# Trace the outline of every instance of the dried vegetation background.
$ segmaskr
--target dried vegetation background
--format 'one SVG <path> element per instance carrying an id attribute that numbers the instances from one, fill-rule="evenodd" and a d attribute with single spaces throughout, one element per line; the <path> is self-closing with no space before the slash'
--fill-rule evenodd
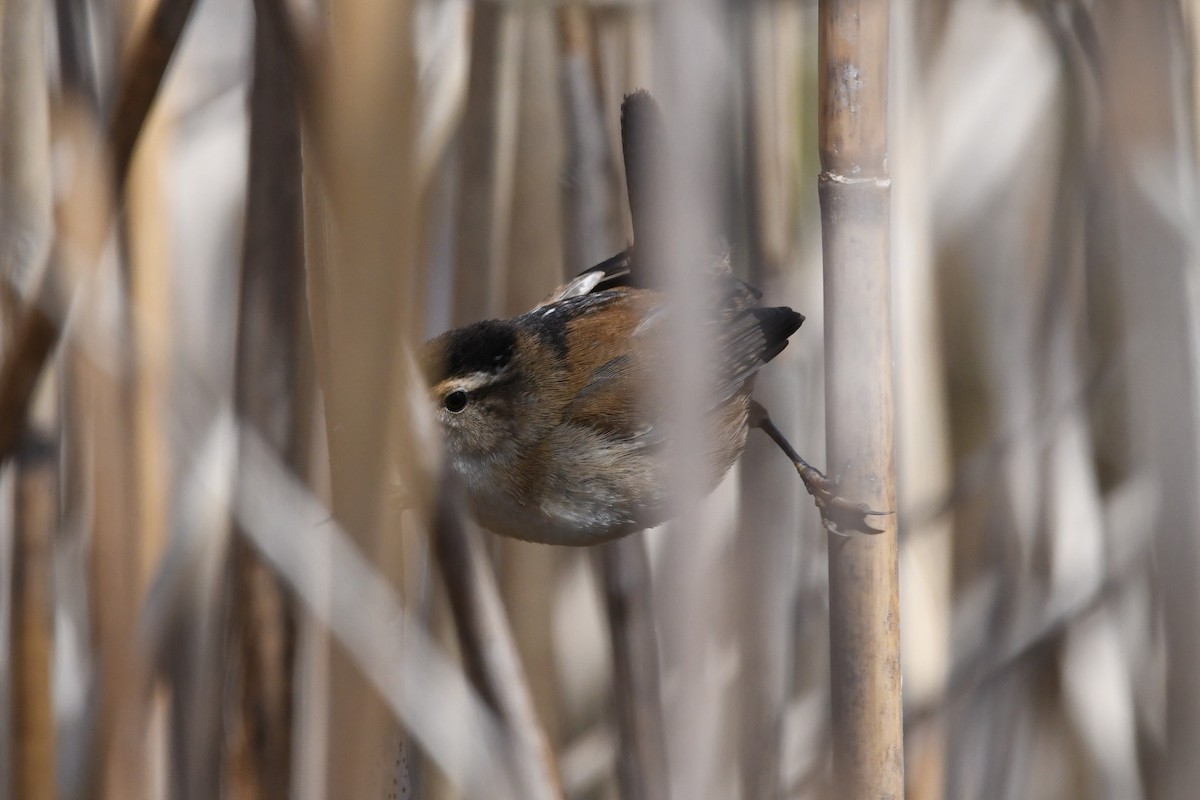
<path id="1" fill-rule="evenodd" d="M 756 433 L 736 473 L 707 503 L 698 529 L 651 532 L 591 551 L 504 542 L 455 523 L 452 498 L 435 509 L 437 450 L 407 357 L 414 343 L 453 324 L 525 310 L 563 277 L 618 251 L 629 239 L 616 129 L 621 94 L 648 85 L 669 112 L 688 76 L 671 85 L 655 60 L 672 47 L 713 66 L 699 87 L 720 110 L 709 170 L 737 269 L 809 319 L 757 390 L 801 451 L 823 463 L 822 302 L 817 185 L 815 2 L 556 4 L 449 0 L 138 0 L 2 0 L 0 25 L 0 800 L 63 798 L 835 798 L 829 771 L 826 537 L 790 466 Z M 891 141 L 906 762 L 909 798 L 1191 798 L 1200 784 L 1200 260 L 1200 193 L 1196 190 L 1198 6 L 1189 0 L 898 0 L 893 3 Z"/>

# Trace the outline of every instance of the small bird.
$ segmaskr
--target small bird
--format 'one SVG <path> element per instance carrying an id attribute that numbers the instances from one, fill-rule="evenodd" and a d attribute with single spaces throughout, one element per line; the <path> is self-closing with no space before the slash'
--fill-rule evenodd
<path id="1" fill-rule="evenodd" d="M 646 198 L 646 158 L 661 146 L 657 108 L 647 93 L 628 96 L 622 108 L 622 126 L 635 246 L 576 276 L 527 313 L 511 319 L 482 321 L 443 334 L 426 343 L 419 356 L 444 436 L 449 465 L 464 487 L 472 512 L 482 525 L 502 535 L 543 543 L 589 546 L 663 523 L 670 510 L 670 479 L 659 410 L 667 405 L 653 394 L 664 388 L 656 377 L 667 373 L 668 340 L 664 322 L 669 312 L 668 298 L 639 275 L 637 242 L 645 239 L 651 204 Z M 707 459 L 709 489 L 716 485 L 742 453 L 750 427 L 762 428 L 791 459 L 831 530 L 873 530 L 862 520 L 871 511 L 837 497 L 836 484 L 799 457 L 750 395 L 757 371 L 787 347 L 788 338 L 802 326 L 803 316 L 787 307 L 762 307 L 759 292 L 733 276 L 726 257 L 698 272 L 712 292 L 703 348 L 711 360 L 716 387 L 706 409 L 710 437 Z"/>
<path id="2" fill-rule="evenodd" d="M 566 284 L 534 309 L 511 320 L 486 320 L 441 335 L 424 346 L 421 362 L 434 397 L 450 463 L 467 490 L 473 513 L 485 527 L 504 535 L 546 543 L 583 545 L 606 541 L 663 522 L 668 509 L 669 480 L 661 427 L 652 409 L 658 405 L 650 395 L 665 369 L 667 300 L 660 292 L 628 285 L 630 254 L 625 251 Z M 714 351 L 717 390 L 708 412 L 712 431 L 708 478 L 712 489 L 744 449 L 751 413 L 750 391 L 756 371 L 782 351 L 804 317 L 787 307 L 758 307 L 758 293 L 731 275 L 727 268 L 716 268 L 711 278 L 720 300 L 707 345 Z"/>

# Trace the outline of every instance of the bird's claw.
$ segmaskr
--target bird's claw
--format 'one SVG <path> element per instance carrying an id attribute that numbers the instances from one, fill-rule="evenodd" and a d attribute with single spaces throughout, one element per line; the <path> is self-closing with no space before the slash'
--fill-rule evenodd
<path id="1" fill-rule="evenodd" d="M 856 503 L 846 499 L 838 494 L 841 478 L 831 479 L 819 470 L 809 465 L 797 465 L 797 470 L 808 492 L 812 495 L 821 515 L 823 526 L 832 533 L 841 536 L 847 536 L 854 532 L 875 535 L 884 531 L 868 524 L 867 516 L 885 516 L 893 512 L 872 510 L 864 503 Z"/>

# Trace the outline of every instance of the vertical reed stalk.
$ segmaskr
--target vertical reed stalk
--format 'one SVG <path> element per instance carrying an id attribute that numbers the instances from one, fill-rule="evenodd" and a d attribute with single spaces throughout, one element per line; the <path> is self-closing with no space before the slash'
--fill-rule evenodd
<path id="1" fill-rule="evenodd" d="M 669 797 L 658 653 L 651 608 L 650 565 L 644 537 L 627 537 L 598 548 L 598 557 L 613 653 L 613 690 L 618 743 L 617 778 L 622 800 L 646 800 Z"/>
<path id="2" fill-rule="evenodd" d="M 1197 172 L 1187 83 L 1197 77 L 1183 72 L 1185 48 L 1176 4 L 1143 5 L 1126 3 L 1112 6 L 1099 16 L 1099 53 L 1106 58 L 1097 62 L 1107 140 L 1102 164 L 1113 172 L 1114 263 L 1121 265 L 1119 290 L 1129 318 L 1125 352 L 1130 412 L 1130 446 L 1123 454 L 1137 474 L 1151 475 L 1161 499 L 1150 518 L 1154 539 L 1154 585 L 1164 638 L 1162 744 L 1147 769 L 1152 797 L 1176 800 L 1192 796 L 1200 779 L 1200 761 L 1195 756 L 1200 727 L 1200 693 L 1189 677 L 1200 670 L 1200 643 L 1195 614 L 1200 602 L 1200 535 L 1200 509 L 1195 484 L 1200 467 L 1200 419 L 1197 414 L 1197 315 L 1193 274 L 1198 257 L 1193 224 L 1175 215 L 1174 197 L 1193 209 Z M 1142 181 L 1144 152 L 1153 151 L 1173 166 L 1151 185 Z"/>
<path id="3" fill-rule="evenodd" d="M 33 446 L 19 458 L 15 511 L 15 536 L 13 560 L 12 657 L 13 734 L 15 745 L 15 756 L 12 774 L 14 796 L 23 800 L 52 800 L 55 796 L 55 730 L 52 705 L 51 682 L 53 647 L 52 549 L 56 518 L 57 485 L 54 460 Z"/>
<path id="4" fill-rule="evenodd" d="M 302 223 L 300 134 L 297 98 L 277 21 L 263 11 L 260 1 L 255 23 L 254 72 L 250 103 L 250 140 L 246 222 L 239 312 L 236 405 L 244 424 L 252 427 L 301 475 L 304 471 L 302 426 L 307 422 L 306 384 L 300 348 L 301 338 L 309 336 L 303 315 L 305 299 Z M 285 589 L 248 544 L 239 537 L 232 554 L 233 625 L 238 635 L 235 730 L 231 775 L 243 800 L 290 797 L 293 653 L 296 628 L 293 609 Z M 234 491 L 247 490 L 241 480 Z"/>
<path id="5" fill-rule="evenodd" d="M 893 415 L 889 212 L 890 182 L 887 163 L 888 3 L 878 0 L 822 0 L 819 7 L 820 157 L 822 170 L 819 185 L 824 250 L 826 383 L 828 462 L 834 473 L 845 468 L 841 492 L 880 510 L 896 508 Z M 896 518 L 892 515 L 874 518 L 884 531 L 878 535 L 829 536 L 831 666 L 835 795 L 853 800 L 904 796 L 901 713 Z"/>
<path id="6" fill-rule="evenodd" d="M 313 320 L 324 393 L 333 511 L 359 548 L 396 584 L 399 566 L 385 557 L 385 539 L 402 535 L 395 524 L 393 484 L 398 467 L 400 483 L 416 497 L 424 496 L 416 484 L 418 452 L 408 433 L 391 435 L 408 418 L 401 342 L 415 339 L 422 327 L 424 293 L 415 266 L 418 240 L 415 153 L 417 78 L 413 3 L 355 0 L 330 7 L 328 51 L 315 91 L 318 104 L 315 141 L 328 201 L 330 258 L 313 260 L 309 288 L 319 317 Z M 370 799 L 381 795 L 393 762 L 394 723 L 349 653 L 335 649 L 329 664 L 326 796 Z"/>
<path id="7" fill-rule="evenodd" d="M 13 746 L 10 790 L 13 797 L 35 800 L 52 800 L 56 795 L 56 733 L 51 679 L 54 656 L 55 603 L 53 580 L 53 558 L 59 510 L 58 450 L 44 437 L 57 435 L 54 407 L 61 383 L 42 380 L 34 415 L 43 423 L 20 447 L 14 468 L 16 489 L 12 510 L 14 535 L 11 574 L 11 730 Z M 0 197 L 0 273 L 5 352 L 19 352 L 8 336 L 11 324 L 32 304 L 29 289 L 44 271 L 52 234 L 53 200 L 50 156 L 48 71 L 44 49 L 45 17 L 43 0 L 10 0 L 0 4 L 0 59 L 4 73 L 0 91 Z M 4 391 L 3 401 L 19 400 L 20 418 L 3 418 L 5 451 L 25 428 L 24 411 L 39 383 L 37 366 L 49 356 L 55 328 L 41 312 L 25 315 L 24 324 L 16 328 L 23 348 L 32 342 L 35 358 L 10 362 L 17 369 L 0 371 L 0 388 L 24 387 L 14 392 Z"/>
<path id="8" fill-rule="evenodd" d="M 458 229 L 465 233 L 457 239 L 457 274 L 454 289 L 453 322 L 459 326 L 482 318 L 500 316 L 504 310 L 508 245 L 511 217 L 519 99 L 521 51 L 523 24 L 517 6 L 506 2 L 476 2 L 471 37 L 471 62 L 467 101 L 462 126 Z"/>

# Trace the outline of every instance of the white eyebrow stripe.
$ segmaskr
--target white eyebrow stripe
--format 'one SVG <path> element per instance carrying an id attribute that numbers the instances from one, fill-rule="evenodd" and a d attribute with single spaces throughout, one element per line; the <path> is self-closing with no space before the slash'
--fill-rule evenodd
<path id="1" fill-rule="evenodd" d="M 509 366 L 499 371 L 479 371 L 445 380 L 438 384 L 437 390 L 440 395 L 451 391 L 460 390 L 470 392 L 494 384 L 505 376 L 510 370 Z"/>

